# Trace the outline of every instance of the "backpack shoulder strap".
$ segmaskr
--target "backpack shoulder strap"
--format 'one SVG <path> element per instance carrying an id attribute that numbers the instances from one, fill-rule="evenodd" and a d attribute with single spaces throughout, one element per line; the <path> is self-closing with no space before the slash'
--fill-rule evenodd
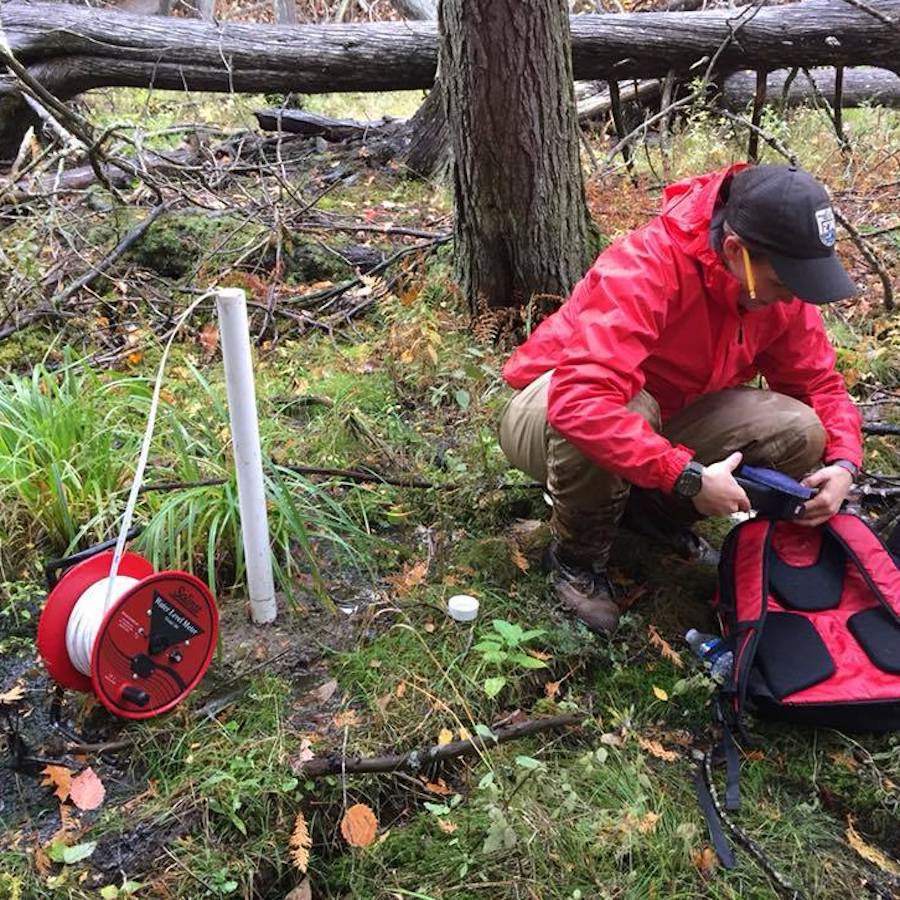
<path id="1" fill-rule="evenodd" d="M 856 565 L 870 588 L 896 621 L 900 625 L 900 569 L 887 547 L 865 522 L 857 516 L 846 513 L 838 513 L 828 521 L 826 528 L 843 546 L 848 556 Z"/>

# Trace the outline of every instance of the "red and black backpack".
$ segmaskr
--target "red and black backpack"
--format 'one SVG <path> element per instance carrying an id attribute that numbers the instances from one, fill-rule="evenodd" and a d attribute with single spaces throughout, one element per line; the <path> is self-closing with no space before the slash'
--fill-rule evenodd
<path id="1" fill-rule="evenodd" d="M 726 791 L 721 805 L 712 786 L 708 761 L 705 782 L 698 776 L 698 792 L 716 849 L 727 868 L 734 862 L 720 826 L 723 811 L 739 807 L 738 756 L 732 734 L 743 733 L 743 715 L 748 711 L 758 716 L 860 732 L 883 732 L 900 728 L 900 574 L 893 537 L 890 549 L 859 517 L 842 512 L 818 528 L 803 527 L 790 520 L 754 518 L 737 525 L 723 543 L 715 605 L 724 636 L 734 651 L 734 664 L 730 678 L 722 686 L 716 700 L 717 715 L 723 727 L 723 741 L 712 754 L 726 761 Z"/>
<path id="2" fill-rule="evenodd" d="M 759 715 L 852 731 L 879 732 L 900 728 L 900 569 L 891 552 L 861 518 L 842 512 L 818 528 L 803 527 L 790 520 L 751 519 L 735 527 L 723 545 L 715 604 L 724 636 L 732 641 L 735 656 L 730 684 L 725 685 L 725 713 L 738 720 L 746 708 Z"/>

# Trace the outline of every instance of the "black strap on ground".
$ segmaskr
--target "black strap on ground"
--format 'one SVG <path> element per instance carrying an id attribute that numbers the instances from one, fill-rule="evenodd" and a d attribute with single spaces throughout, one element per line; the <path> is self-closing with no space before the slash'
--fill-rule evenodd
<path id="1" fill-rule="evenodd" d="M 723 739 L 718 749 L 724 754 L 726 766 L 725 808 L 730 811 L 736 811 L 740 809 L 740 766 L 737 746 L 731 731 L 723 722 Z"/>
<path id="2" fill-rule="evenodd" d="M 730 834 L 733 840 L 749 852 L 773 881 L 779 894 L 791 900 L 805 900 L 805 895 L 794 886 L 771 862 L 763 850 L 737 825 L 733 822 L 719 801 L 712 776 L 713 752 L 709 750 L 704 756 L 701 768 L 701 779 L 704 784 L 704 793 L 708 798 L 713 810 L 716 828 L 721 829 L 723 824 Z M 724 838 L 727 849 L 725 857 L 720 856 L 724 868 L 733 868 L 734 858 L 727 837 Z M 710 817 L 704 812 L 714 844 L 718 853 Z M 731 859 L 731 866 L 725 861 Z M 703 799 L 700 808 L 704 808 Z M 698 785 L 698 797 L 700 792 Z"/>
<path id="3" fill-rule="evenodd" d="M 722 822 L 708 786 L 703 764 L 701 764 L 694 773 L 694 779 L 696 791 L 701 810 L 705 819 L 713 846 L 722 865 L 726 869 L 733 869 L 736 864 L 732 849 L 723 829 Z"/>

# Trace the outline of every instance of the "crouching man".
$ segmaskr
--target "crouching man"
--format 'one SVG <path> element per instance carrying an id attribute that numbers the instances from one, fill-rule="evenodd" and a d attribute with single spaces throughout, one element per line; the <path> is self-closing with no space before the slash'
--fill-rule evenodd
<path id="1" fill-rule="evenodd" d="M 839 373 L 817 306 L 856 294 L 856 289 L 834 253 L 835 219 L 827 192 L 810 174 L 791 166 L 736 166 L 674 184 L 665 191 L 662 213 L 603 252 L 558 311 L 546 319 L 504 365 L 503 377 L 516 391 L 501 414 L 500 443 L 510 463 L 545 484 L 552 500 L 550 564 L 557 601 L 597 633 L 614 629 L 620 614 L 606 574 L 610 546 L 624 514 L 630 526 L 664 539 L 688 558 L 708 556 L 711 549 L 689 529 L 700 516 L 722 516 L 749 509 L 749 499 L 732 474 L 740 462 L 777 469 L 818 490 L 799 520 L 814 527 L 839 511 L 863 458 L 859 418 Z M 744 386 L 761 373 L 768 389 Z"/>

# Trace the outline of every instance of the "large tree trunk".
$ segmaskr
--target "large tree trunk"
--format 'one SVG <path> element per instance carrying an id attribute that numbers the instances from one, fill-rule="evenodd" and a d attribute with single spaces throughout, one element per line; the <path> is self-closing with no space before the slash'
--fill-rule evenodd
<path id="1" fill-rule="evenodd" d="M 588 263 L 588 215 L 583 190 L 569 44 L 566 0 L 441 0 L 441 72 L 451 139 L 456 213 L 454 250 L 457 279 L 474 312 L 527 302 L 534 294 L 552 294 L 563 300 Z"/>
<path id="2" fill-rule="evenodd" d="M 96 86 L 154 86 L 158 89 L 308 93 L 350 90 L 429 89 L 436 73 L 437 39 L 435 23 L 417 22 L 320 26 L 270 26 L 151 18 L 40 2 L 0 2 L 0 15 L 6 37 L 15 55 L 57 96 L 67 99 Z M 900 0 L 869 0 L 865 8 L 832 0 L 805 0 L 791 5 L 691 13 L 644 13 L 573 17 L 572 46 L 575 77 L 586 80 L 661 77 L 671 70 L 682 76 L 703 71 L 697 61 L 716 57 L 718 71 L 725 73 L 741 69 L 869 65 L 900 71 L 900 25 L 890 28 L 881 17 L 900 22 Z M 13 156 L 30 120 L 15 79 L 0 76 L 0 159 Z"/>

